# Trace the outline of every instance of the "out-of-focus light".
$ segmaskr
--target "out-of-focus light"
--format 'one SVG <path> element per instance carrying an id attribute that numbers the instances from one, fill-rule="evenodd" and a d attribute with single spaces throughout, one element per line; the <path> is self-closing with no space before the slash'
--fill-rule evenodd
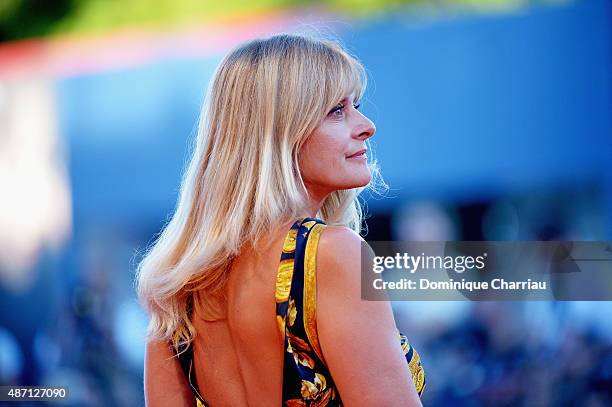
<path id="1" fill-rule="evenodd" d="M 43 332 L 40 331 L 35 334 L 33 346 L 35 355 L 39 365 L 46 371 L 54 370 L 59 364 L 61 357 L 61 350 L 57 343 L 55 342 Z"/>
<path id="2" fill-rule="evenodd" d="M 43 76 L 29 74 L 0 83 L 0 190 L 2 194 L 0 201 L 0 278 L 5 286 L 16 291 L 26 291 L 33 278 L 31 271 L 36 264 L 40 253 L 46 247 L 57 251 L 69 236 L 71 228 L 71 196 L 65 162 L 65 156 L 58 139 L 51 80 Z"/>
<path id="3" fill-rule="evenodd" d="M 452 220 L 441 206 L 434 202 L 420 202 L 406 205 L 399 214 L 398 222 L 394 222 L 398 227 L 395 234 L 398 240 L 437 241 L 454 240 L 456 233 Z"/>
<path id="4" fill-rule="evenodd" d="M 128 361 L 135 369 L 140 369 L 144 362 L 145 335 L 147 326 L 147 317 L 140 306 L 133 300 L 123 301 L 115 310 L 114 321 L 114 339 L 117 346 L 122 355 L 124 360 Z"/>
<path id="5" fill-rule="evenodd" d="M 0 382 L 5 383 L 9 383 L 14 382 L 20 375 L 23 368 L 23 354 L 14 335 L 0 326 Z"/>

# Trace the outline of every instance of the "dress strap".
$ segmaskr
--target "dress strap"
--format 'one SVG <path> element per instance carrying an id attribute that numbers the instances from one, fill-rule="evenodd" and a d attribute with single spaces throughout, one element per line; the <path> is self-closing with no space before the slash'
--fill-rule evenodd
<path id="1" fill-rule="evenodd" d="M 293 278 L 298 231 L 304 218 L 299 218 L 292 226 L 285 237 L 280 258 L 277 274 L 275 292 L 276 312 L 278 328 L 281 336 L 284 342 L 286 332 L 285 327 L 285 322 L 288 311 L 288 304 Z"/>
<path id="2" fill-rule="evenodd" d="M 322 362 L 326 364 L 323 356 L 318 337 L 316 321 L 316 307 L 317 303 L 316 294 L 316 254 L 321 233 L 326 225 L 318 220 L 307 222 L 312 223 L 312 227 L 307 225 L 310 229 L 308 234 L 304 250 L 303 263 L 300 271 L 303 272 L 303 322 L 306 335 L 315 353 Z"/>
<path id="3" fill-rule="evenodd" d="M 283 372 L 283 405 L 292 406 L 306 405 L 329 406 L 341 405 L 340 399 L 322 354 L 318 339 L 316 323 L 316 253 L 321 232 L 326 226 L 322 220 L 314 218 L 304 218 L 295 223 L 287 234 L 278 270 L 276 290 L 276 303 L 277 319 L 282 340 L 284 357 Z"/>
<path id="4" fill-rule="evenodd" d="M 303 332 L 310 343 L 317 356 L 324 364 L 324 360 L 318 339 L 316 324 L 316 254 L 320 235 L 326 223 L 320 219 L 307 217 L 298 219 L 293 225 L 287 234 L 284 242 L 277 274 L 276 291 L 277 322 L 283 341 L 286 335 L 286 323 L 288 316 L 292 323 L 303 328 Z"/>
<path id="5" fill-rule="evenodd" d="M 202 406 L 205 407 L 209 404 L 205 400 L 201 395 L 198 389 L 197 379 L 195 374 L 194 361 L 193 342 L 188 344 L 180 343 L 178 346 L 178 351 L 171 343 L 170 345 L 178 360 L 186 380 L 190 387 L 193 394 L 196 399 L 196 403 L 198 407 Z M 188 312 L 191 316 L 193 312 L 193 305 L 192 301 L 189 301 L 188 306 Z M 175 334 L 175 340 L 176 338 L 176 332 Z"/>
<path id="6" fill-rule="evenodd" d="M 190 343 L 189 345 L 181 344 L 178 351 L 176 354 L 180 364 L 181 368 L 186 379 L 196 400 L 198 407 L 202 406 L 205 407 L 208 405 L 205 400 L 201 395 L 198 389 L 197 381 L 193 364 L 194 359 L 193 348 Z"/>
<path id="7" fill-rule="evenodd" d="M 191 366 L 193 358 L 193 350 L 191 346 L 182 345 L 179 345 L 179 350 L 176 354 L 185 377 L 189 382 L 189 373 Z"/>

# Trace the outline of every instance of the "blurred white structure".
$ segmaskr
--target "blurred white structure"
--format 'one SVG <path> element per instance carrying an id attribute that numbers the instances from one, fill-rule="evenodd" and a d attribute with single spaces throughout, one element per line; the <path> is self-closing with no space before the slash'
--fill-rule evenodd
<path id="1" fill-rule="evenodd" d="M 0 284 L 17 291 L 26 291 L 33 278 L 32 272 L 42 250 L 46 247 L 56 252 L 70 235 L 72 220 L 71 194 L 66 165 L 66 153 L 58 137 L 52 79 L 35 72 L 26 72 L 0 79 Z"/>

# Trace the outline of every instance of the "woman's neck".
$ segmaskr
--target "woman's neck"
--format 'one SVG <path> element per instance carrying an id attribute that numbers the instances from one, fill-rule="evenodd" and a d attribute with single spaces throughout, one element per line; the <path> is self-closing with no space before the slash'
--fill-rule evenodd
<path id="1" fill-rule="evenodd" d="M 312 218 L 316 218 L 322 207 L 325 201 L 332 192 L 325 190 L 321 188 L 308 187 L 307 184 L 309 197 L 306 209 L 307 216 Z"/>

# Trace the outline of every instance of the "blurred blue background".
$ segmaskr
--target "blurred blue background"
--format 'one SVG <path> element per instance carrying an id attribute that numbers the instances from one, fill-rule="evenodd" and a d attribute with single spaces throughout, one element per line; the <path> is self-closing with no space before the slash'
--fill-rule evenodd
<path id="1" fill-rule="evenodd" d="M 125 30 L 104 34 L 68 34 L 20 39 L 6 36 L 0 46 L 0 183 L 3 205 L 0 221 L 0 384 L 69 385 L 72 405 L 111 406 L 142 405 L 143 336 L 147 318 L 134 297 L 133 278 L 138 255 L 172 213 L 205 90 L 213 70 L 227 50 L 244 39 L 285 30 L 318 30 L 338 36 L 367 66 L 370 82 L 362 110 L 378 125 L 372 142 L 390 190 L 385 197 L 364 195 L 369 213 L 367 240 L 612 240 L 612 4 L 605 0 L 555 2 L 515 1 L 479 2 L 422 2 L 355 15 L 323 7 L 286 7 L 216 23 L 207 22 L 184 29 Z M 427 406 L 612 406 L 612 307 L 609 302 L 465 302 L 394 302 L 398 325 L 420 352 L 428 381 L 422 401 Z"/>

